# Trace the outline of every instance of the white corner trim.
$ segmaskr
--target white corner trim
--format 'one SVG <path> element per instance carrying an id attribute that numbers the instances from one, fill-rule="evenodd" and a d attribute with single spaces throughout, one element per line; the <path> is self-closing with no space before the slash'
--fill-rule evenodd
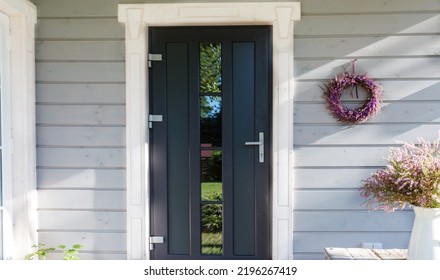
<path id="1" fill-rule="evenodd" d="M 294 93 L 293 80 L 293 29 L 295 20 L 300 20 L 301 11 L 300 2 L 243 2 L 241 3 L 206 3 L 122 4 L 118 5 L 118 20 L 125 24 L 126 66 L 126 92 L 127 192 L 127 259 L 149 259 L 149 254 L 147 241 L 149 230 L 149 201 L 147 196 L 149 189 L 148 131 L 145 120 L 148 113 L 148 87 L 146 57 L 148 41 L 147 30 L 148 26 L 231 25 L 273 25 L 273 124 L 272 211 L 272 259 L 293 259 L 293 201 L 292 197 L 293 177 L 293 97 Z"/>
<path id="2" fill-rule="evenodd" d="M 5 204 L 5 212 L 12 224 L 10 234 L 4 245 L 4 257 L 10 259 L 23 259 L 26 253 L 30 250 L 32 245 L 37 243 L 37 233 L 36 160 L 35 119 L 35 29 L 37 15 L 35 6 L 29 0 L 0 0 L 0 12 L 7 16 L 9 20 L 11 50 L 9 54 L 9 69 L 8 78 L 10 102 L 10 113 L 11 140 L 14 149 L 11 155 L 11 186 L 6 186 L 12 199 Z"/>

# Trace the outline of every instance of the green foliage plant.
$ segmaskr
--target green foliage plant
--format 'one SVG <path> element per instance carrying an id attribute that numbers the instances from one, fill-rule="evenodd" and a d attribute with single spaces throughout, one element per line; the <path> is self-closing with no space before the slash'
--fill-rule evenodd
<path id="1" fill-rule="evenodd" d="M 25 256 L 25 260 L 47 260 L 47 256 L 51 253 L 52 253 L 57 249 L 53 247 L 47 247 L 44 243 L 40 243 L 37 245 L 32 245 L 33 251 Z M 57 248 L 61 249 L 63 252 L 63 260 L 79 260 L 79 257 L 76 255 L 80 252 L 79 251 L 83 246 L 79 244 L 74 244 L 70 249 L 66 247 L 68 246 L 63 245 L 59 245 Z"/>
<path id="2" fill-rule="evenodd" d="M 35 250 L 25 256 L 25 260 L 36 260 L 34 259 L 41 260 L 46 260 L 48 255 L 49 254 L 54 251 L 55 251 L 55 248 L 51 247 L 47 248 L 45 244 L 43 243 L 39 243 L 38 245 L 34 245 L 31 247 Z"/>

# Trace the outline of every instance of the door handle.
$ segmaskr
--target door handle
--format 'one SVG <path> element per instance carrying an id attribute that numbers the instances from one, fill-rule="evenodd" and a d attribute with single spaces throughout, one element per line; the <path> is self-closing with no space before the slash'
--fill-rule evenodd
<path id="1" fill-rule="evenodd" d="M 245 145 L 248 146 L 259 146 L 259 162 L 262 163 L 264 162 L 264 134 L 263 132 L 259 132 L 259 141 L 257 142 L 245 142 Z"/>

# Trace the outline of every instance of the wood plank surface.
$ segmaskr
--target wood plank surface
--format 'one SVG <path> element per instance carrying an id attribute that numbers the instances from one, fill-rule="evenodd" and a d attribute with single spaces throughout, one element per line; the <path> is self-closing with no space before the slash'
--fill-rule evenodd
<path id="1" fill-rule="evenodd" d="M 86 189 L 90 190 L 93 189 L 98 190 L 102 189 L 107 190 L 124 190 L 126 184 L 125 179 L 126 177 L 125 170 L 121 169 L 87 169 L 80 168 L 76 169 L 38 169 L 37 172 L 38 176 L 37 177 L 38 189 Z"/>
<path id="2" fill-rule="evenodd" d="M 39 209 L 50 211 L 71 210 L 79 210 L 112 211 L 120 211 L 125 210 L 125 191 L 105 191 L 83 190 L 39 190 Z"/>
<path id="3" fill-rule="evenodd" d="M 42 125 L 73 125 L 77 126 L 84 125 L 84 126 L 91 125 L 125 125 L 125 105 L 37 105 L 36 110 L 36 116 L 37 124 Z"/>

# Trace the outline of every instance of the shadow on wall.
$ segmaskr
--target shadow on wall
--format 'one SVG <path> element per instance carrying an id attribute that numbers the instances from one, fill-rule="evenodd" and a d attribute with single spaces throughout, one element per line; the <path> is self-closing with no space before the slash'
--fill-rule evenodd
<path id="1" fill-rule="evenodd" d="M 306 15 L 295 26 L 295 75 L 294 136 L 294 255 L 296 259 L 322 258 L 323 247 L 335 246 L 346 247 L 360 247 L 362 242 L 369 241 L 383 243 L 384 248 L 398 247 L 403 248 L 407 246 L 413 219 L 412 211 L 400 211 L 390 214 L 379 212 L 369 212 L 364 206 L 358 190 L 362 181 L 372 172 L 386 164 L 384 159 L 390 147 L 399 145 L 397 141 L 416 141 L 417 136 L 431 140 L 436 139 L 440 130 L 440 73 L 438 66 L 440 62 L 440 15 L 436 13 L 422 13 L 338 15 Z M 326 109 L 320 86 L 344 70 L 351 71 L 351 61 L 356 58 L 356 73 L 367 73 L 384 87 L 382 111 L 364 124 L 352 126 L 336 122 Z M 362 103 L 344 95 L 344 104 L 355 107 Z"/>

